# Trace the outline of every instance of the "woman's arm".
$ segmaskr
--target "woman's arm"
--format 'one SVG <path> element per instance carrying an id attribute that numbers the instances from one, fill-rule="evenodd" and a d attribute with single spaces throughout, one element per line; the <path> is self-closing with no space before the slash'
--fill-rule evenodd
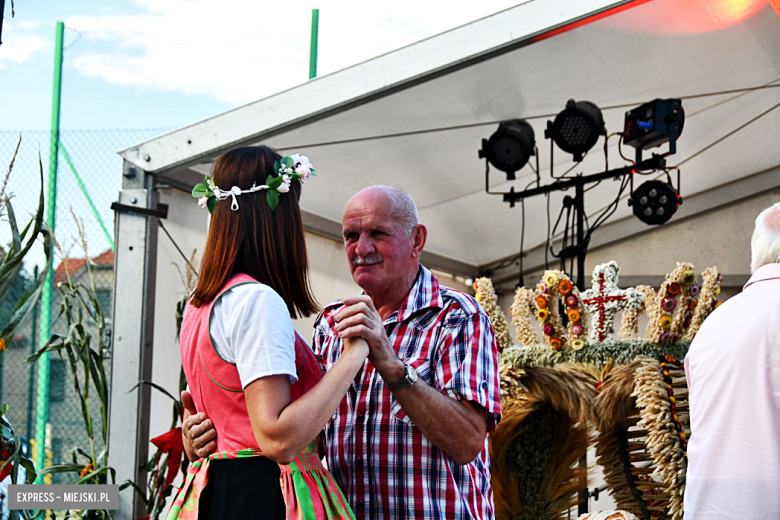
<path id="1" fill-rule="evenodd" d="M 341 402 L 355 376 L 362 367 L 369 352 L 368 344 L 360 337 L 345 341 L 341 357 L 314 387 L 294 402 L 291 402 L 289 378 L 285 375 L 277 375 L 260 378 L 247 385 L 244 390 L 249 415 L 256 441 L 265 456 L 281 464 L 287 464 L 311 442 L 316 438 Z"/>

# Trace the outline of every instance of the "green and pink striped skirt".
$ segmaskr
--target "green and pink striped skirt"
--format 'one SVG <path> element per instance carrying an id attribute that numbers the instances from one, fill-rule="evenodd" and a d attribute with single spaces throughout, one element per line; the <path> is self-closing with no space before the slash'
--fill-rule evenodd
<path id="1" fill-rule="evenodd" d="M 316 449 L 317 445 L 315 440 L 288 465 L 279 465 L 281 470 L 280 483 L 287 513 L 285 517 L 289 520 L 356 520 L 340 489 L 330 474 L 322 465 Z M 259 449 L 246 449 L 229 452 L 216 452 L 193 463 L 167 515 L 165 520 L 198 520 L 200 497 L 208 481 L 209 465 L 212 460 L 232 459 L 263 456 Z"/>

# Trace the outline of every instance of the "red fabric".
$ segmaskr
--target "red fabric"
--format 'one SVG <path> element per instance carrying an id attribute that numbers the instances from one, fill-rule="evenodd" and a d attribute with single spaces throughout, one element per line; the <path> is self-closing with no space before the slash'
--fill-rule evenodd
<path id="1" fill-rule="evenodd" d="M 164 489 L 173 482 L 177 473 L 178 469 L 181 465 L 182 457 L 184 449 L 182 435 L 182 427 L 177 427 L 164 434 L 154 438 L 150 442 L 156 446 L 162 453 L 169 453 L 166 477 L 162 489 Z"/>
<path id="2" fill-rule="evenodd" d="M 4 467 L 2 471 L 0 471 L 0 481 L 4 480 L 11 472 L 13 468 L 13 464 L 9 464 Z M 0 461 L 0 465 L 1 465 L 6 462 L 4 461 Z"/>
<path id="3" fill-rule="evenodd" d="M 250 422 L 244 394 L 236 366 L 223 360 L 213 346 L 209 332 L 209 319 L 213 303 L 227 290 L 237 285 L 258 282 L 245 274 L 238 274 L 231 277 L 213 301 L 198 308 L 188 304 L 182 325 L 180 346 L 183 366 L 192 397 L 199 412 L 205 412 L 212 421 L 218 434 L 216 451 L 237 451 L 250 448 L 259 449 Z M 296 333 L 295 346 L 298 381 L 290 387 L 293 402 L 312 387 L 321 379 L 321 369 L 316 358 L 304 340 Z"/>

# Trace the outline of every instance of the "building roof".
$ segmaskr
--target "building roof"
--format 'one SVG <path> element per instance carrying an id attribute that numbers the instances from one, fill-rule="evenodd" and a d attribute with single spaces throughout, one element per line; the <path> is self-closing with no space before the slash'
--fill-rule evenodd
<path id="1" fill-rule="evenodd" d="M 486 18 L 121 151 L 123 158 L 185 190 L 203 179 L 215 157 L 234 147 L 265 143 L 283 152 L 309 155 L 321 175 L 306 185 L 302 202 L 308 229 L 338 239 L 342 207 L 353 193 L 372 184 L 392 184 L 409 191 L 419 206 L 421 219 L 429 228 L 427 251 L 446 264 L 434 266 L 465 275 L 493 269 L 505 259 L 518 255 L 522 212 L 485 193 L 485 164 L 476 157 L 482 139 L 491 136 L 498 121 L 523 117 L 535 128 L 543 182 L 551 182 L 549 143 L 543 138 L 545 125 L 571 98 L 591 101 L 602 107 L 608 132 L 620 132 L 625 111 L 655 98 L 682 98 L 687 122 L 670 165 L 681 164 L 681 189 L 685 202 L 675 218 L 684 218 L 780 185 L 780 147 L 775 146 L 780 130 L 780 110 L 760 116 L 777 103 L 779 88 L 729 92 L 739 88 L 780 85 L 780 21 L 768 0 L 722 1 L 710 0 L 532 0 Z M 547 199 L 538 196 L 525 202 L 527 269 L 543 264 L 548 223 Z M 591 247 L 647 231 L 623 200 L 608 225 L 595 235 Z M 604 171 L 603 138 L 579 166 L 560 150 L 555 150 L 555 173 L 587 174 Z M 616 198 L 617 184 L 606 180 L 586 194 L 586 209 L 592 217 Z M 498 171 L 490 177 L 491 191 L 521 190 L 536 178 L 527 165 L 511 183 Z M 567 192 L 552 193 L 549 204 L 553 224 Z M 616 136 L 609 141 L 609 166 L 622 165 Z"/>
<path id="2" fill-rule="evenodd" d="M 67 258 L 57 266 L 54 272 L 54 284 L 57 286 L 66 280 L 69 274 L 72 278 L 75 274 L 86 265 L 86 258 Z M 98 268 L 114 267 L 114 251 L 110 249 L 89 260 L 92 265 Z"/>

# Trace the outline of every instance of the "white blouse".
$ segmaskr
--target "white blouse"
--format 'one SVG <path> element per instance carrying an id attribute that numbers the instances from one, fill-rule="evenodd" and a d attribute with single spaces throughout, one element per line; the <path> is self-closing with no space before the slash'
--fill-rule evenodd
<path id="1" fill-rule="evenodd" d="M 243 389 L 257 379 L 273 375 L 287 375 L 291 385 L 297 381 L 295 358 L 295 334 L 291 318 L 287 307 L 282 297 L 270 287 L 260 283 L 249 283 L 236 286 L 223 293 L 212 306 L 210 321 L 210 333 L 212 342 L 217 352 L 225 361 L 236 365 Z"/>

